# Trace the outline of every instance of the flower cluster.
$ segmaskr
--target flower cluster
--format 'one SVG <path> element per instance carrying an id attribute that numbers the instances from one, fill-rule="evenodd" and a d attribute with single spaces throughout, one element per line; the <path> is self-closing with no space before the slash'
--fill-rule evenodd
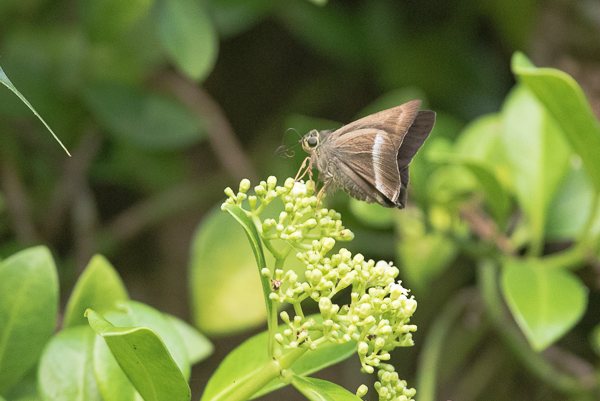
<path id="1" fill-rule="evenodd" d="M 273 176 L 255 187 L 255 194 L 248 196 L 249 182 L 243 180 L 237 194 L 228 188 L 229 199 L 225 203 L 241 206 L 246 198 L 251 209 L 246 212 L 252 216 L 268 249 L 276 251 L 275 258 L 287 253 L 280 253 L 269 245 L 270 241 L 282 240 L 295 250 L 295 256 L 304 269 L 298 271 L 287 269 L 282 264 L 274 268 L 265 267 L 261 271 L 264 278 L 271 281 L 270 301 L 277 305 L 287 303 L 294 306 L 294 317 L 284 311 L 279 314 L 286 328 L 274 335 L 274 339 L 284 349 L 302 348 L 315 349 L 324 343 L 340 344 L 354 342 L 364 372 L 371 374 L 377 372 L 378 381 L 374 384 L 380 400 L 407 401 L 414 397 L 415 390 L 407 387 L 406 382 L 400 379 L 389 361 L 393 348 L 413 345 L 412 334 L 417 327 L 410 324 L 410 319 L 417 307 L 416 301 L 396 279 L 400 271 L 391 262 L 367 260 L 360 254 L 354 255 L 344 248 L 334 253 L 336 241 L 353 239 L 352 233 L 343 226 L 339 213 L 318 206 L 314 182 L 301 183 L 289 178 L 283 186 L 277 186 Z M 261 220 L 258 216 L 276 198 L 282 199 L 283 208 L 278 217 Z M 310 298 L 317 303 L 320 314 L 315 316 L 304 316 L 301 303 Z M 336 303 L 335 296 L 346 288 L 350 289 L 350 303 Z M 367 387 L 361 384 L 356 394 L 361 397 L 367 393 Z"/>
<path id="2" fill-rule="evenodd" d="M 228 197 L 223 205 L 235 205 L 243 208 L 245 200 L 249 208 L 246 212 L 253 217 L 263 240 L 269 241 L 276 240 L 282 240 L 291 245 L 305 245 L 315 239 L 330 237 L 340 241 L 348 241 L 353 239 L 353 233 L 343 226 L 340 214 L 334 210 L 319 207 L 319 202 L 315 193 L 315 181 L 298 182 L 291 178 L 287 179 L 283 186 L 278 186 L 276 177 L 270 176 L 267 180 L 254 187 L 254 195 L 247 195 L 251 185 L 249 180 L 245 179 L 241 181 L 237 194 L 230 188 L 226 188 L 225 193 Z M 283 204 L 276 218 L 270 217 L 260 221 L 260 215 L 273 210 L 268 210 L 277 199 Z"/>

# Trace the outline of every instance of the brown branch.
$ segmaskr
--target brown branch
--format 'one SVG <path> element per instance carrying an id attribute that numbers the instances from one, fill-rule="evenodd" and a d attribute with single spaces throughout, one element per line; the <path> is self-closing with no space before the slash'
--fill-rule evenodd
<path id="1" fill-rule="evenodd" d="M 200 202 L 210 194 L 217 190 L 205 181 L 204 183 L 184 183 L 159 193 L 152 197 L 139 202 L 118 215 L 97 234 L 97 250 L 109 254 L 115 246 L 131 239 L 149 227 L 158 223 L 176 214 L 187 212 L 198 209 Z M 221 185 L 222 180 L 214 180 L 215 185 Z"/>
<path id="2" fill-rule="evenodd" d="M 468 224 L 472 232 L 485 241 L 494 243 L 496 247 L 504 253 L 509 255 L 515 253 L 513 246 L 509 239 L 501 233 L 493 220 L 478 206 L 472 203 L 460 210 L 460 215 Z"/>
<path id="3" fill-rule="evenodd" d="M 32 244 L 38 241 L 40 237 L 36 229 L 30 205 L 30 199 L 12 158 L 4 155 L 1 166 L 2 166 L 1 183 L 8 212 L 10 218 L 18 241 L 27 244 Z"/>
<path id="4" fill-rule="evenodd" d="M 244 178 L 256 179 L 257 175 L 253 165 L 245 153 L 233 129 L 220 105 L 214 100 L 208 92 L 198 86 L 194 81 L 172 72 L 165 72 L 156 79 L 156 84 L 174 95 L 201 119 L 206 128 L 210 143 L 220 162 L 230 175 L 238 180 Z"/>
<path id="5" fill-rule="evenodd" d="M 75 195 L 71 216 L 71 220 L 74 239 L 74 253 L 75 265 L 78 271 L 82 271 L 96 251 L 95 246 L 95 231 L 98 224 L 98 215 L 94 197 L 90 188 L 84 183 Z"/>
<path id="6" fill-rule="evenodd" d="M 51 200 L 50 199 L 46 220 L 44 226 L 44 233 L 49 240 L 53 238 L 57 234 L 67 212 L 85 186 L 88 171 L 100 148 L 102 138 L 95 132 L 89 131 L 82 138 L 78 146 L 74 151 L 72 157 L 65 162 L 64 171 Z"/>

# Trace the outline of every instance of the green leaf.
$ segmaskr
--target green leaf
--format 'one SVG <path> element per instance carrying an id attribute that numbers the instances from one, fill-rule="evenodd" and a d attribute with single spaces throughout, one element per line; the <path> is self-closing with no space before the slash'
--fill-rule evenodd
<path id="1" fill-rule="evenodd" d="M 172 150 L 184 148 L 199 141 L 206 136 L 198 118 L 178 103 L 168 98 L 140 90 L 136 88 L 112 83 L 96 85 L 87 91 L 85 98 L 91 110 L 110 133 L 119 139 L 139 147 L 150 150 Z"/>
<path id="2" fill-rule="evenodd" d="M 174 316 L 166 314 L 166 316 L 172 324 L 183 341 L 191 365 L 195 364 L 209 357 L 214 352 L 214 346 L 208 339 L 194 328 L 184 321 Z"/>
<path id="3" fill-rule="evenodd" d="M 195 324 L 203 332 L 211 334 L 222 334 L 241 330 L 261 324 L 266 319 L 265 303 L 271 288 L 267 287 L 261 292 L 261 276 L 251 256 L 253 251 L 259 269 L 265 267 L 266 263 L 259 237 L 254 225 L 239 207 L 231 206 L 227 210 L 235 217 L 236 221 L 216 208 L 204 218 L 193 239 L 190 269 L 193 315 Z M 267 308 L 271 308 L 271 303 L 267 301 Z M 244 229 L 239 228 L 236 219 Z M 247 245 L 249 238 L 251 247 Z M 248 240 L 244 232 L 248 233 Z"/>
<path id="4" fill-rule="evenodd" d="M 371 204 L 354 199 L 350 199 L 349 208 L 356 218 L 366 225 L 377 228 L 390 228 L 393 224 L 393 218 L 394 210 L 389 208 L 384 208 L 376 204 Z"/>
<path id="5" fill-rule="evenodd" d="M 44 346 L 53 333 L 56 323 L 58 304 L 58 280 L 55 266 L 51 255 L 46 247 L 33 247 L 14 254 L 0 263 L 0 393 L 5 394 L 8 389 L 16 383 L 34 366 L 40 355 Z"/>
<path id="6" fill-rule="evenodd" d="M 141 396 L 121 368 L 102 337 L 96 335 L 96 340 L 94 345 L 93 362 L 94 372 L 98 387 L 103 401 L 138 401 L 142 400 Z"/>
<path id="7" fill-rule="evenodd" d="M 200 81 L 204 79 L 213 68 L 216 58 L 218 44 L 216 34 L 210 19 L 200 2 L 189 0 L 161 0 L 159 9 L 158 22 L 159 38 L 167 53 L 179 68 L 191 78 Z"/>
<path id="8" fill-rule="evenodd" d="M 271 0 L 208 0 L 207 4 L 210 14 L 213 18 L 220 37 L 230 37 L 249 29 L 266 17 L 269 13 L 278 3 Z"/>
<path id="9" fill-rule="evenodd" d="M 190 399 L 191 395 L 190 389 L 184 376 L 164 344 L 154 331 L 146 327 L 116 327 L 91 309 L 86 312 L 90 325 L 105 341 L 120 366 L 145 401 L 153 401 L 170 400 L 175 401 L 182 400 L 186 401 Z"/>
<path id="10" fill-rule="evenodd" d="M 185 377 L 189 377 L 190 367 L 186 346 L 184 341 L 168 316 L 146 305 L 131 300 L 120 305 L 120 311 L 111 311 L 105 314 L 105 318 L 112 324 L 118 327 L 146 327 L 156 333 L 165 345 Z M 103 339 L 99 337 L 94 347 L 94 370 L 99 389 L 104 401 L 117 401 L 138 400 L 140 396 L 119 365 Z"/>
<path id="11" fill-rule="evenodd" d="M 416 289 L 424 290 L 428 284 L 442 273 L 456 257 L 457 251 L 456 245 L 439 230 L 428 232 L 425 223 L 425 218 L 419 209 L 407 209 L 395 215 L 395 219 L 398 236 L 396 249 L 400 262 L 400 267 L 407 281 Z"/>
<path id="12" fill-rule="evenodd" d="M 533 250 L 539 252 L 545 233 L 545 225 L 549 206 L 559 186 L 567 171 L 569 158 L 571 153 L 560 132 L 559 128 L 531 92 L 524 87 L 517 87 L 508 97 L 503 108 L 504 131 L 502 137 L 505 151 L 517 199 L 528 220 Z"/>
<path id="13" fill-rule="evenodd" d="M 571 169 L 559 187 L 558 191 L 549 209 L 547 221 L 547 238 L 554 240 L 572 240 L 578 237 L 590 218 L 593 211 L 594 188 L 589 177 L 581 167 L 582 166 L 578 166 Z M 600 215 L 598 214 L 592 224 L 591 230 L 588 234 L 595 234 L 600 232 Z"/>
<path id="14" fill-rule="evenodd" d="M 92 353 L 95 336 L 93 331 L 88 326 L 79 326 L 66 329 L 58 333 L 48 344 L 42 356 L 38 369 L 38 387 L 43 400 L 52 401 L 78 401 L 82 400 L 91 401 L 100 401 L 101 399 L 93 373 L 92 366 L 93 360 Z"/>
<path id="15" fill-rule="evenodd" d="M 308 377 L 294 376 L 292 379 L 292 383 L 295 388 L 311 401 L 359 401 L 362 399 L 344 388 L 336 384 L 326 380 Z"/>
<path id="16" fill-rule="evenodd" d="M 583 164 L 593 183 L 596 191 L 600 191 L 600 160 L 597 155 L 600 148 L 600 124 L 594 115 L 582 89 L 572 77 L 562 71 L 550 68 L 536 68 L 522 53 L 516 52 L 512 60 L 512 69 L 522 83 L 527 86 L 530 90 L 544 106 L 560 127 L 564 136 L 576 153 L 581 157 Z"/>
<path id="17" fill-rule="evenodd" d="M 512 314 L 531 345 L 536 351 L 541 351 L 559 339 L 577 323 L 584 313 L 587 303 L 587 289 L 570 271 L 555 269 L 545 269 L 542 264 L 533 260 L 521 260 L 507 259 L 504 263 L 502 275 L 502 291 Z"/>
<path id="18" fill-rule="evenodd" d="M 109 261 L 100 255 L 95 255 L 91 260 L 77 282 L 67 304 L 63 324 L 64 328 L 77 325 L 87 325 L 87 320 L 84 316 L 85 310 L 89 308 L 95 309 L 99 312 L 104 312 L 114 307 L 117 303 L 128 300 L 128 294 L 118 274 Z"/>
<path id="19" fill-rule="evenodd" d="M 262 368 L 271 361 L 267 353 L 268 343 L 268 332 L 265 331 L 250 338 L 228 354 L 211 377 L 202 396 L 201 401 L 209 401 L 220 395 L 221 396 L 231 391 L 238 385 L 247 381 L 251 381 Z M 355 352 L 356 344 L 352 342 L 343 345 L 327 343 L 312 351 L 308 351 L 292 364 L 291 368 L 297 375 L 307 375 L 337 363 L 347 358 Z M 263 395 L 287 384 L 281 378 L 275 378 L 262 389 L 253 396 L 257 397 Z"/>
<path id="20" fill-rule="evenodd" d="M 26 105 L 43 124 L 48 130 L 54 138 L 68 155 L 71 156 L 71 155 L 65 146 L 41 116 L 37 112 L 29 102 L 16 88 L 2 69 L 0 66 L 0 83 L 7 87 L 10 90 Z"/>

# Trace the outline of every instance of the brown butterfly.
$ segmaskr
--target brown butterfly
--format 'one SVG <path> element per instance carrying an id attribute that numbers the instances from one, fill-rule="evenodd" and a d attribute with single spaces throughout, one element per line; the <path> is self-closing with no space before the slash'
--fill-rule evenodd
<path id="1" fill-rule="evenodd" d="M 399 106 L 367 116 L 333 131 L 322 131 L 312 130 L 301 138 L 302 147 L 309 155 L 300 170 L 308 163 L 307 168 L 302 175 L 310 171 L 314 165 L 318 170 L 320 178 L 324 184 L 322 191 L 326 188 L 340 188 L 356 199 L 389 207 L 405 208 L 407 198 L 407 187 L 409 179 L 409 164 L 432 130 L 435 120 L 435 113 L 429 110 L 419 111 L 421 101 L 413 100 Z"/>

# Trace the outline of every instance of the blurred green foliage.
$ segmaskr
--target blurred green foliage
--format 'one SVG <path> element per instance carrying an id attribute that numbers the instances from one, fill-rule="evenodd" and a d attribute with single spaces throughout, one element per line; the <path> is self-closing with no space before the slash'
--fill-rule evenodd
<path id="1" fill-rule="evenodd" d="M 0 294 L 12 294 L 12 281 L 40 287 L 33 304 L 0 304 L 0 323 L 10 310 L 39 321 L 40 333 L 28 333 L 28 345 L 18 341 L 24 327 L 0 325 L 0 332 L 17 341 L 0 353 L 0 394 L 9 401 L 21 399 L 22 389 L 31 388 L 30 371 L 49 337 L 54 304 L 66 305 L 67 294 L 93 254 L 102 252 L 115 262 L 132 296 L 183 317 L 193 310 L 195 324 L 222 335 L 256 327 L 264 314 L 262 302 L 243 301 L 253 292 L 248 274 L 257 274 L 246 238 L 229 216 L 212 214 L 225 186 L 236 184 L 241 177 L 293 176 L 304 155 L 299 147 L 288 149 L 289 158 L 276 157 L 275 150 L 283 143 L 290 147 L 308 128 L 326 129 L 415 97 L 438 113 L 437 126 L 411 166 L 410 205 L 405 211 L 379 210 L 337 194 L 326 201 L 343 213 L 346 224 L 357 234 L 353 246 L 370 257 L 395 258 L 419 303 L 415 350 L 402 350 L 400 373 L 417 387 L 419 400 L 594 400 L 600 397 L 598 378 L 598 264 L 600 149 L 598 64 L 600 60 L 598 4 L 592 0 L 569 2 L 560 0 L 415 2 L 411 1 L 203 0 L 76 0 L 3 0 L 0 4 L 0 69 L 29 101 L 74 155 L 68 159 L 29 109 L 4 87 L 0 91 L 0 258 Z M 53 261 L 26 267 L 40 270 L 36 279 L 2 278 L 22 254 L 10 255 L 35 243 L 47 245 L 54 253 L 61 286 L 53 285 Z M 225 352 L 243 339 L 223 336 L 216 340 L 217 352 L 192 378 L 193 399 L 197 399 Z M 54 337 L 50 347 L 86 349 L 91 331 L 77 328 Z M 342 369 L 327 372 L 350 389 L 358 379 Z M 215 306 L 229 302 L 241 319 L 225 319 Z M 296 393 L 276 393 L 264 399 L 303 399 Z M 560 68 L 537 68 L 516 50 L 526 50 L 536 64 Z M 18 369 L 8 363 L 25 348 Z M 81 319 L 68 312 L 65 323 Z M 306 391 L 321 384 L 306 382 Z"/>

